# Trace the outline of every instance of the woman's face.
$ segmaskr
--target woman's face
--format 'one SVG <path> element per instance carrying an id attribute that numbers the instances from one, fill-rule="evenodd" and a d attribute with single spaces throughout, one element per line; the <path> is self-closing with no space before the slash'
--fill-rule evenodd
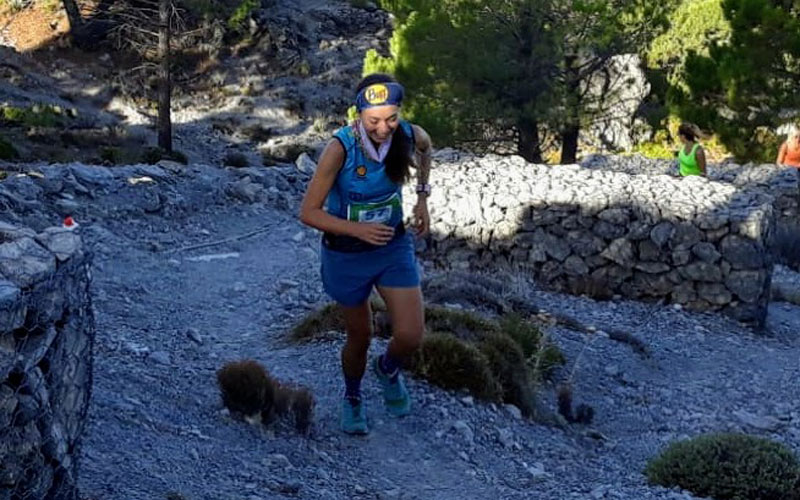
<path id="1" fill-rule="evenodd" d="M 399 124 L 399 114 L 400 108 L 395 105 L 385 105 L 365 109 L 361 112 L 360 117 L 369 138 L 376 143 L 380 144 L 389 140 Z"/>

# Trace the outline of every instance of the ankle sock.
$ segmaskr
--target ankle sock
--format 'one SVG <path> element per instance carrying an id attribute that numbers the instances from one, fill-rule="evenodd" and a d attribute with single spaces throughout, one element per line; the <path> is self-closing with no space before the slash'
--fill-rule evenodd
<path id="1" fill-rule="evenodd" d="M 388 352 L 379 357 L 379 366 L 382 372 L 387 375 L 391 380 L 396 379 L 399 373 L 399 369 L 401 365 L 400 360 L 391 356 L 390 356 Z"/>
<path id="2" fill-rule="evenodd" d="M 348 399 L 351 403 L 356 404 L 361 401 L 361 378 L 353 378 L 345 376 L 345 392 L 344 397 Z"/>

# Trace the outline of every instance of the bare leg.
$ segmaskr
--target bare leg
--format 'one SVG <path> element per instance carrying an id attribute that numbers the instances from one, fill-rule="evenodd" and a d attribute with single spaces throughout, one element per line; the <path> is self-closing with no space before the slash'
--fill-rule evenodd
<path id="1" fill-rule="evenodd" d="M 364 375 L 367 359 L 367 352 L 370 344 L 372 332 L 372 314 L 369 300 L 359 305 L 352 307 L 342 307 L 342 309 L 347 336 L 346 342 L 342 350 L 341 359 L 344 376 L 351 379 L 361 379 Z"/>
<path id="2" fill-rule="evenodd" d="M 379 292 L 386 303 L 388 310 L 392 327 L 392 336 L 387 352 L 389 356 L 400 361 L 404 361 L 415 352 L 421 343 L 424 331 L 424 314 L 421 287 L 407 288 L 378 287 Z"/>

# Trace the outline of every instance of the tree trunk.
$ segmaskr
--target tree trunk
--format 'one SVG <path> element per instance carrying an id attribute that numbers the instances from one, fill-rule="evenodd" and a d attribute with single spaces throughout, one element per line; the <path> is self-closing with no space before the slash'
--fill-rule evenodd
<path id="1" fill-rule="evenodd" d="M 63 4 L 67 15 L 70 26 L 70 32 L 74 34 L 78 33 L 82 26 L 82 18 L 78 7 L 75 0 L 63 0 Z"/>
<path id="2" fill-rule="evenodd" d="M 171 94 L 172 87 L 170 65 L 171 60 L 170 53 L 170 0 L 159 0 L 158 56 L 160 63 L 159 69 L 158 112 L 158 146 L 163 150 L 172 153 Z"/>
<path id="3" fill-rule="evenodd" d="M 542 164 L 541 147 L 538 128 L 538 123 L 535 119 L 522 117 L 517 125 L 518 129 L 518 154 L 531 163 Z"/>
<path id="4" fill-rule="evenodd" d="M 580 114 L 582 103 L 580 92 L 580 76 L 575 66 L 578 57 L 572 56 L 565 56 L 565 66 L 566 100 L 565 104 L 566 112 L 566 122 L 562 129 L 561 137 L 562 141 L 561 157 L 560 164 L 571 164 L 576 162 L 577 156 L 580 127 Z"/>
<path id="5" fill-rule="evenodd" d="M 576 162 L 577 156 L 579 131 L 580 129 L 577 124 L 570 124 L 563 129 L 562 134 L 562 146 L 560 164 L 571 164 Z"/>

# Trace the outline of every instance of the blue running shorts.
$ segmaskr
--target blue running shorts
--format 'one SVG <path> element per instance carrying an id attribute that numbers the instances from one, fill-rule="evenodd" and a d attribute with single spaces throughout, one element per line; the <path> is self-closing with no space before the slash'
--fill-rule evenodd
<path id="1" fill-rule="evenodd" d="M 341 305 L 348 307 L 353 307 L 361 304 L 367 300 L 374 286 L 412 288 L 420 285 L 420 278 L 414 248 L 413 236 L 409 232 L 390 241 L 386 246 L 361 252 L 344 252 L 332 250 L 323 243 L 321 247 L 321 275 L 325 292 Z"/>

